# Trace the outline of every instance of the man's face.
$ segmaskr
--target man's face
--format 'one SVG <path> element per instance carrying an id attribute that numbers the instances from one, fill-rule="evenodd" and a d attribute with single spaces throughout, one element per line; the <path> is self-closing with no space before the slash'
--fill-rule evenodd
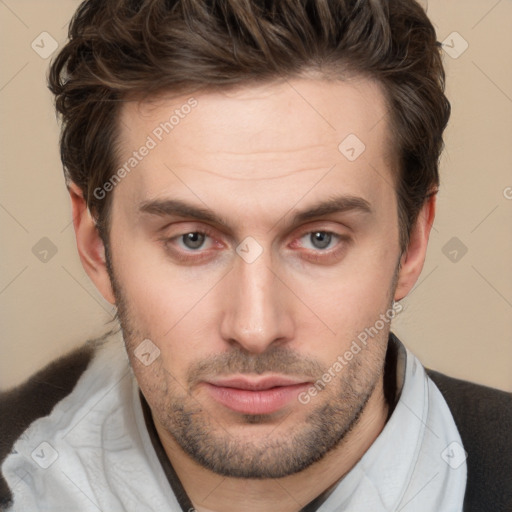
<path id="1" fill-rule="evenodd" d="M 373 326 L 391 306 L 399 257 L 397 206 L 385 105 L 380 87 L 369 81 L 329 82 L 303 79 L 286 83 L 247 87 L 230 92 L 201 94 L 163 99 L 147 104 L 127 103 L 122 110 L 119 168 L 138 150 L 137 163 L 114 189 L 110 237 L 112 275 L 123 333 L 136 378 L 153 412 L 157 428 L 196 461 L 220 474 L 253 478 L 278 477 L 300 472 L 338 445 L 355 424 L 382 383 L 382 371 L 389 328 L 388 322 L 356 352 L 352 347 L 359 334 Z M 147 366 L 133 354 L 146 338 L 160 350 L 159 356 Z M 331 378 L 314 397 L 307 390 L 330 369 Z M 168 133 L 161 127 L 178 109 Z M 332 370 L 341 355 L 343 369 Z M 350 350 L 355 353 L 348 361 L 344 354 Z"/>

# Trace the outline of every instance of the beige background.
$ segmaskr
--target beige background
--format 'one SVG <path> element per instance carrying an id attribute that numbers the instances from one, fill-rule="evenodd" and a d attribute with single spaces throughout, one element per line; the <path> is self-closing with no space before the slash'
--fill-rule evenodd
<path id="1" fill-rule="evenodd" d="M 426 365 L 452 375 L 512 391 L 512 30 L 512 0 L 430 0 L 427 11 L 436 26 L 440 42 L 446 39 L 451 56 L 445 54 L 449 95 L 453 110 L 442 161 L 442 183 L 438 203 L 438 212 L 424 271 L 411 295 L 404 302 L 405 310 L 395 322 L 394 330 Z M 0 49 L 2 60 L 0 71 L 0 226 L 1 230 L 0 313 L 1 332 L 0 389 L 19 383 L 38 368 L 92 336 L 103 333 L 114 312 L 102 299 L 84 273 L 77 256 L 68 200 L 58 154 L 58 128 L 45 82 L 48 63 L 30 47 L 45 30 L 61 45 L 65 40 L 67 22 L 79 3 L 75 0 L 0 0 Z M 44 237 L 50 239 L 58 252 L 43 263 L 31 250 Z M 458 245 L 445 247 L 454 236 Z M 468 248 L 463 257 L 460 243 Z M 468 49 L 460 54 L 466 40 Z"/>

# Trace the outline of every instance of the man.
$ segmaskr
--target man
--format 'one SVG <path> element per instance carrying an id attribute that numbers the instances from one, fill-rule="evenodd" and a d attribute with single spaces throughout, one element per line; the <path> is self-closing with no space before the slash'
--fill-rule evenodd
<path id="1" fill-rule="evenodd" d="M 120 328 L 53 365 L 2 398 L 10 417 L 3 429 L 3 503 L 6 510 L 199 511 L 439 511 L 512 510 L 511 395 L 426 371 L 389 329 L 421 271 L 434 215 L 442 134 L 449 116 L 440 53 L 433 27 L 420 6 L 413 1 L 241 0 L 91 0 L 81 4 L 70 27 L 70 39 L 52 65 L 49 80 L 63 124 L 61 152 L 71 198 L 78 250 L 84 268 L 104 298 L 117 306 Z"/>

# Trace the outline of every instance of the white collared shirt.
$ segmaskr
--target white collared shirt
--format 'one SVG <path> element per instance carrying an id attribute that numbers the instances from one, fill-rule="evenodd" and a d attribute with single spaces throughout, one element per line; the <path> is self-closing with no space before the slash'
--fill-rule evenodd
<path id="1" fill-rule="evenodd" d="M 409 350 L 405 349 L 403 383 L 400 398 L 390 418 L 381 433 L 360 460 L 340 482 L 317 512 L 360 512 L 364 511 L 379 512 L 462 512 L 467 475 L 466 456 L 460 436 L 450 411 L 441 393 L 417 359 Z"/>
<path id="2" fill-rule="evenodd" d="M 128 362 L 121 334 L 117 333 L 97 350 L 95 357 L 81 376 L 72 392 L 58 403 L 49 415 L 35 420 L 16 442 L 13 450 L 2 466 L 2 472 L 14 496 L 9 512 L 99 512 L 182 512 L 155 452 L 146 427 L 139 397 L 139 389 Z M 379 436 L 356 465 L 334 488 L 317 512 L 461 512 L 467 471 L 461 439 L 445 400 L 414 355 L 402 349 L 404 356 L 401 370 L 403 383 L 399 400 L 388 422 Z"/>

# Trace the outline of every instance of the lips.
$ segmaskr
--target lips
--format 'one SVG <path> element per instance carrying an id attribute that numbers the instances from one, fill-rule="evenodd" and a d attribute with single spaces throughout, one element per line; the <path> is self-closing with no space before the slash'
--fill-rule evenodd
<path id="1" fill-rule="evenodd" d="M 282 376 L 268 376 L 259 378 L 239 377 L 234 377 L 216 380 L 205 383 L 206 388 L 211 397 L 220 404 L 238 413 L 253 415 L 258 414 L 271 414 L 283 408 L 295 399 L 301 391 L 311 384 L 307 382 Z"/>

